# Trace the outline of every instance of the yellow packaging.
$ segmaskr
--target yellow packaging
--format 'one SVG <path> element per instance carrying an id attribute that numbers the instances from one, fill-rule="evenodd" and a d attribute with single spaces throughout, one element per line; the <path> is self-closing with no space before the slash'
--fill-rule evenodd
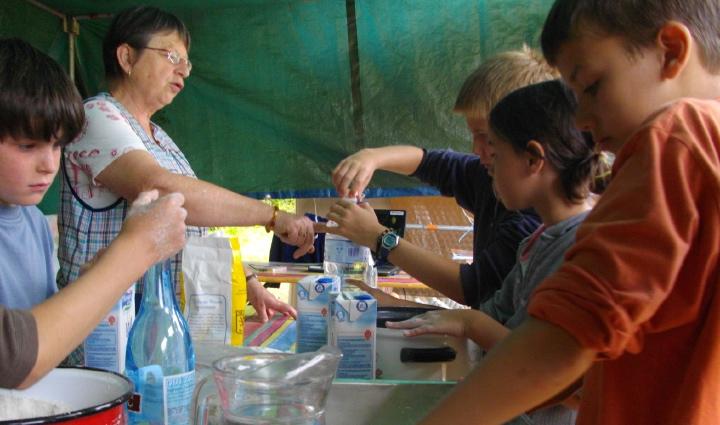
<path id="1" fill-rule="evenodd" d="M 238 238 L 212 235 L 207 237 L 189 237 L 183 252 L 182 268 L 181 307 L 189 325 L 193 341 L 223 343 L 234 346 L 241 346 L 243 342 L 243 333 L 247 295 L 247 289 Z"/>

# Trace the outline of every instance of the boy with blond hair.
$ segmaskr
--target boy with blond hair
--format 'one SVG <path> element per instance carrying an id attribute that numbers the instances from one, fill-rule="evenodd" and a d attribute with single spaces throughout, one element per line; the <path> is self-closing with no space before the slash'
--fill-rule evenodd
<path id="1" fill-rule="evenodd" d="M 487 118 L 494 105 L 512 91 L 525 86 L 558 78 L 556 71 L 546 63 L 539 53 L 524 44 L 521 49 L 503 52 L 489 58 L 467 77 L 460 90 L 454 105 L 453 112 L 463 115 L 472 134 L 472 152 L 481 157 L 485 166 L 489 163 L 487 147 Z"/>
<path id="2" fill-rule="evenodd" d="M 474 155 L 455 152 L 451 150 L 427 150 L 412 146 L 390 146 L 362 150 L 344 159 L 333 171 L 333 182 L 340 196 L 358 196 L 366 187 L 377 169 L 413 176 L 439 189 L 444 196 L 454 196 L 460 206 L 474 214 L 473 263 L 461 265 L 415 246 L 404 240 L 391 250 L 376 254 L 387 256 L 390 261 L 424 283 L 456 301 L 476 308 L 496 291 L 515 263 L 515 253 L 520 242 L 539 226 L 539 217 L 532 211 L 507 211 L 495 195 L 488 169 L 490 158 L 487 142 L 487 116 L 492 108 L 503 96 L 520 87 L 556 78 L 555 71 L 536 53 L 526 46 L 519 50 L 501 53 L 484 62 L 466 79 L 455 102 L 454 111 L 464 116 L 472 135 Z M 380 246 L 377 222 L 359 221 L 344 229 L 349 238 L 377 251 Z M 383 297 L 385 301 L 399 302 L 391 298 Z"/>
<path id="3" fill-rule="evenodd" d="M 578 424 L 662 424 L 707 425 L 720 423 L 720 201 L 720 24 L 720 2 L 703 0 L 556 0 L 546 21 L 542 36 L 543 51 L 579 97 L 578 126 L 591 132 L 602 148 L 617 153 L 612 181 L 578 232 L 575 246 L 567 253 L 565 265 L 538 287 L 528 306 L 530 318 L 488 354 L 484 362 L 422 424 L 460 423 L 495 424 L 547 401 L 584 376 Z"/>

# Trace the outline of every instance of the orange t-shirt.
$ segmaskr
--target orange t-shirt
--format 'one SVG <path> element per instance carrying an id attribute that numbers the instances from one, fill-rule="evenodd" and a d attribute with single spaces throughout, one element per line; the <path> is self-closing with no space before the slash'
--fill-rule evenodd
<path id="1" fill-rule="evenodd" d="M 583 346 L 600 352 L 597 361 L 585 376 L 578 424 L 671 424 L 675 425 L 720 424 L 720 270 L 718 262 L 720 251 L 720 101 L 683 99 L 662 110 L 631 137 L 616 158 L 611 184 L 578 231 L 576 244 L 568 251 L 563 266 L 536 289 L 528 309 L 530 315 L 565 329 Z"/>

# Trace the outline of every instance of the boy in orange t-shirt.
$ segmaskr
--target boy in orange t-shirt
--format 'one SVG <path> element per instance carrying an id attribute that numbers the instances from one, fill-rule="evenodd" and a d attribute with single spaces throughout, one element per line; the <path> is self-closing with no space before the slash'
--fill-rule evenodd
<path id="1" fill-rule="evenodd" d="M 487 355 L 486 360 L 421 424 L 462 423 L 472 424 L 499 423 L 560 396 L 583 376 L 583 391 L 577 424 L 720 424 L 720 114 L 720 2 L 703 0 L 557 0 L 545 23 L 542 36 L 543 53 L 578 95 L 577 123 L 583 129 L 591 131 L 600 148 L 617 153 L 611 184 L 577 233 L 576 244 L 568 251 L 564 265 L 537 288 L 527 310 L 531 317 Z"/>

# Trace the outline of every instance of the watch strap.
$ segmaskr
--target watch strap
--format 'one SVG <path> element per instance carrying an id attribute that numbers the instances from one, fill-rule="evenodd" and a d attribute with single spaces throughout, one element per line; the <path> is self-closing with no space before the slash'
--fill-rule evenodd
<path id="1" fill-rule="evenodd" d="M 380 236 L 377 254 L 377 258 L 382 261 L 386 261 L 391 251 L 397 247 L 399 243 L 400 237 L 393 230 L 389 229 Z M 388 235 L 394 238 L 394 244 L 391 246 L 387 246 L 382 242 L 389 237 Z"/>
<path id="2" fill-rule="evenodd" d="M 374 251 L 376 258 L 379 258 L 381 247 L 382 249 L 382 240 L 385 235 L 391 231 L 389 228 L 386 228 L 377 238 L 376 242 L 376 246 Z"/>

